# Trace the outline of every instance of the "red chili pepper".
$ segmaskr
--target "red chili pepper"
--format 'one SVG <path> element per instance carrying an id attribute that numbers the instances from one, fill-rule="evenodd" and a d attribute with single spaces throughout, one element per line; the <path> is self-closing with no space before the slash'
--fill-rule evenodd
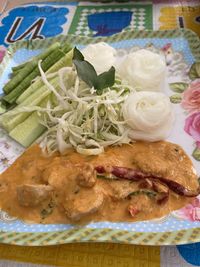
<path id="1" fill-rule="evenodd" d="M 94 169 L 98 172 L 96 173 L 104 174 L 108 173 L 106 170 L 111 170 L 108 172 L 115 176 L 119 178 L 132 180 L 135 181 L 141 181 L 147 178 L 149 178 L 152 180 L 157 180 L 167 186 L 174 192 L 179 195 L 189 197 L 194 197 L 199 195 L 200 193 L 200 186 L 195 190 L 189 190 L 185 187 L 177 182 L 174 181 L 167 178 L 162 177 L 142 172 L 142 171 L 124 167 L 113 166 L 111 167 L 98 166 Z"/>

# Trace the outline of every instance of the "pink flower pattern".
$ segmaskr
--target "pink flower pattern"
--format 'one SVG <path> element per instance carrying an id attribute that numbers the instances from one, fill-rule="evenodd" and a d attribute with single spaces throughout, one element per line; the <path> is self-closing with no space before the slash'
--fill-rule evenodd
<path id="1" fill-rule="evenodd" d="M 184 129 L 188 134 L 192 136 L 194 140 L 198 143 L 198 147 L 200 143 L 200 112 L 196 112 L 198 113 L 193 113 L 193 114 L 186 118 L 185 123 Z"/>
<path id="2" fill-rule="evenodd" d="M 190 113 L 192 113 L 200 111 L 200 79 L 198 79 L 190 84 L 189 88 L 183 93 L 183 97 L 182 99 L 181 106 Z"/>
<path id="3" fill-rule="evenodd" d="M 196 144 L 197 148 L 199 148 L 200 150 L 200 142 L 197 141 Z"/>
<path id="4" fill-rule="evenodd" d="M 185 121 L 184 129 L 187 134 L 188 134 L 194 139 L 196 148 L 200 149 L 200 78 L 193 81 L 191 82 L 189 86 L 184 92 L 182 95 L 182 99 L 181 104 L 182 108 L 186 110 L 189 114 Z M 187 205 L 183 208 L 172 213 L 181 218 L 186 219 L 193 222 L 196 221 L 200 221 L 200 196 L 199 196 L 192 201 L 192 203 Z"/>
<path id="5" fill-rule="evenodd" d="M 0 46 L 0 63 L 1 63 L 6 53 L 6 48 L 2 46 Z"/>
<path id="6" fill-rule="evenodd" d="M 175 215 L 184 219 L 187 219 L 191 221 L 200 221 L 200 200 L 199 198 L 195 198 L 192 203 L 187 205 L 183 208 L 175 212 Z"/>

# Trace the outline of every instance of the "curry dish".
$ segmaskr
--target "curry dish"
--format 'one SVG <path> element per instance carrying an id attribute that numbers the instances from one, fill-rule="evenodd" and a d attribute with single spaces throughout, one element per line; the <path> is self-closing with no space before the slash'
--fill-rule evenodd
<path id="1" fill-rule="evenodd" d="M 71 150 L 65 155 L 55 154 L 49 157 L 45 157 L 38 145 L 34 145 L 30 148 L 8 169 L 0 176 L 0 207 L 11 215 L 29 222 L 42 223 L 85 223 L 91 221 L 126 221 L 147 220 L 164 216 L 174 210 L 181 208 L 199 194 L 198 180 L 191 161 L 180 146 L 170 143 L 162 141 L 153 143 L 137 142 L 130 145 L 125 145 L 113 147 L 109 147 L 104 153 L 97 156 L 84 156 Z"/>

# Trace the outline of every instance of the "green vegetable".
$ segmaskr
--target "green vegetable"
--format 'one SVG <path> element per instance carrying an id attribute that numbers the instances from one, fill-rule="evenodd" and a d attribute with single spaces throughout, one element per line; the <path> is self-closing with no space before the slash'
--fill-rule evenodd
<path id="1" fill-rule="evenodd" d="M 22 71 L 23 68 L 12 72 L 11 75 L 11 80 L 13 78 Z"/>
<path id="2" fill-rule="evenodd" d="M 113 67 L 112 66 L 109 70 L 109 71 L 101 73 L 101 74 L 97 76 L 97 85 L 95 89 L 97 89 L 97 94 L 101 94 L 104 88 L 111 87 L 114 85 L 115 79 L 115 68 Z"/>
<path id="3" fill-rule="evenodd" d="M 116 90 L 104 90 L 101 95 L 97 95 L 96 92 L 92 92 L 91 88 L 87 84 L 77 77 L 77 74 L 73 67 L 69 67 L 67 70 L 65 75 L 61 75 L 59 84 L 62 85 L 62 89 L 56 91 L 49 83 L 47 75 L 40 69 L 42 79 L 51 91 L 56 104 L 51 106 L 51 109 L 44 111 L 44 115 L 43 124 L 48 128 L 45 134 L 45 137 L 42 142 L 43 147 L 46 147 L 49 154 L 59 150 L 62 154 L 66 148 L 73 146 L 79 153 L 86 155 L 96 155 L 103 152 L 104 148 L 109 145 L 121 143 L 130 143 L 128 132 L 125 127 L 123 118 L 121 114 L 121 109 L 124 102 L 127 97 L 128 92 L 126 86 L 123 82 L 119 85 L 115 85 Z"/>
<path id="4" fill-rule="evenodd" d="M 15 66 L 17 67 L 12 67 L 13 74 L 14 73 L 16 73 L 20 71 L 29 63 L 31 62 L 27 61 L 22 64 Z M 31 59 L 34 60 L 34 58 Z"/>
<path id="5" fill-rule="evenodd" d="M 23 102 L 33 94 L 34 94 L 35 90 L 36 91 L 44 85 L 43 81 L 41 79 L 41 78 L 39 79 L 30 85 L 21 95 L 17 98 L 16 103 L 19 104 Z"/>
<path id="6" fill-rule="evenodd" d="M 38 112 L 33 112 L 26 120 L 16 126 L 9 134 L 9 136 L 22 145 L 22 146 L 27 147 L 31 145 L 46 129 L 44 126 L 39 123 L 39 117 L 37 113 Z"/>
<path id="7" fill-rule="evenodd" d="M 61 49 L 65 54 L 69 52 L 72 48 L 70 44 L 68 43 L 64 43 L 64 44 L 61 48 Z"/>
<path id="8" fill-rule="evenodd" d="M 21 93 L 23 93 L 30 85 L 33 79 L 35 79 L 40 73 L 37 64 L 38 64 L 37 62 L 35 67 L 29 75 L 25 78 L 23 79 L 21 76 L 21 83 L 12 91 L 7 95 L 2 98 L 7 102 L 11 104 L 14 103 Z M 46 71 L 56 62 L 64 55 L 62 51 L 61 50 L 57 50 L 52 53 L 46 58 L 44 60 L 42 63 L 42 67 L 44 71 Z M 16 78 L 18 76 L 17 74 Z"/>
<path id="9" fill-rule="evenodd" d="M 46 129 L 47 128 L 40 123 L 40 118 L 37 112 L 37 110 L 30 115 L 21 123 L 16 126 L 9 134 L 10 138 L 11 137 L 23 146 L 26 147 L 30 146 Z M 50 97 L 48 96 L 40 103 L 40 107 L 46 107 L 48 100 L 49 102 Z"/>
<path id="10" fill-rule="evenodd" d="M 52 44 L 49 49 L 46 50 L 42 53 L 35 57 L 31 59 L 31 61 L 33 60 L 37 60 L 37 61 L 41 59 L 42 60 L 48 56 L 49 54 L 55 50 L 60 48 L 65 54 L 69 52 L 71 49 L 71 45 L 69 43 L 65 43 L 61 48 L 60 43 L 56 42 L 57 43 Z M 26 61 L 28 62 L 24 62 L 24 63 L 12 68 L 13 74 L 14 75 L 15 75 L 21 71 L 22 71 L 23 68 L 28 66 L 30 63 L 30 61 Z"/>
<path id="11" fill-rule="evenodd" d="M 38 55 L 34 57 L 29 61 L 27 61 L 17 66 L 12 68 L 12 71 L 15 72 L 20 70 L 20 71 L 25 67 L 27 68 L 32 61 L 35 60 L 37 62 L 38 60 L 42 60 L 46 58 L 48 56 L 54 51 L 60 48 L 60 46 L 61 46 L 59 42 L 57 42 L 53 44 L 47 49 L 42 53 L 41 53 Z"/>
<path id="12" fill-rule="evenodd" d="M 28 106 L 35 106 L 39 104 L 44 98 L 51 93 L 47 87 L 47 86 L 43 84 L 43 85 L 36 90 L 29 96 L 16 107 L 16 109 L 24 106 L 30 107 Z M 56 77 L 52 79 L 51 78 L 50 83 L 56 88 L 58 88 L 58 77 Z"/>
<path id="13" fill-rule="evenodd" d="M 73 62 L 75 65 L 77 72 L 78 76 L 86 83 L 87 83 L 89 87 L 93 87 L 97 90 L 97 94 L 101 94 L 103 90 L 104 89 L 113 86 L 115 81 L 115 68 L 111 67 L 108 71 L 104 72 L 99 75 L 97 75 L 96 71 L 92 65 L 87 61 L 85 61 L 83 56 L 80 51 L 76 48 L 74 48 Z"/>
<path id="14" fill-rule="evenodd" d="M 67 54 L 66 54 L 53 65 L 52 65 L 50 69 L 46 72 L 47 74 L 56 72 L 60 69 L 64 67 L 70 66 L 72 65 L 73 49 L 69 51 L 68 50 Z"/>
<path id="15" fill-rule="evenodd" d="M 31 61 L 27 67 L 23 69 L 23 73 L 22 71 L 16 74 L 16 76 L 15 76 L 5 85 L 3 89 L 4 93 L 8 94 L 10 91 L 11 93 L 13 89 L 14 89 L 19 85 L 20 85 L 23 80 L 27 78 L 27 75 L 28 77 L 30 73 L 31 74 L 36 67 L 37 66 L 37 62 L 38 61 L 34 60 L 32 61 Z"/>
<path id="16" fill-rule="evenodd" d="M 97 92 L 93 92 L 89 86 L 78 77 L 75 69 L 71 66 L 59 72 L 62 67 L 71 65 L 72 57 L 72 50 L 66 56 L 62 54 L 62 59 L 47 70 L 42 66 L 46 58 L 42 63 L 38 62 L 37 68 L 39 72 L 38 78 L 29 87 L 18 100 L 19 105 L 11 111 L 3 115 L 2 122 L 3 127 L 10 132 L 10 136 L 20 143 L 24 146 L 30 145 L 46 129 L 41 146 L 45 147 L 50 154 L 56 151 L 64 152 L 66 148 L 73 147 L 77 149 L 77 151 L 86 155 L 95 153 L 97 154 L 102 152 L 105 146 L 121 143 L 129 143 L 128 131 L 125 131 L 124 122 L 121 113 L 121 108 L 130 89 L 122 82 L 114 84 L 113 88 L 106 90 L 101 89 Z M 47 92 L 50 104 L 41 109 L 41 101 Z M 101 74 L 97 77 L 102 85 L 102 75 L 109 76 L 105 79 L 110 80 L 109 72 L 105 74 Z M 52 80 L 59 79 L 56 86 L 52 85 Z M 52 70 L 51 75 L 49 73 L 53 67 L 55 71 Z M 38 114 L 43 114 L 39 119 Z"/>
<path id="17" fill-rule="evenodd" d="M 0 101 L 0 114 L 4 113 L 6 111 L 6 107 L 5 103 L 1 100 Z"/>
<path id="18" fill-rule="evenodd" d="M 14 109 L 10 111 L 9 111 L 3 115 L 2 115 L 1 119 L 1 123 L 4 129 L 5 129 L 9 132 L 15 127 L 19 124 L 23 122 L 30 114 L 29 112 L 23 112 L 17 113 L 21 107 L 31 107 L 39 105 L 40 106 L 41 101 L 42 101 L 51 93 L 45 84 L 42 87 L 37 90 L 32 94 L 28 97 L 22 102 Z M 56 87 L 57 86 L 58 88 L 58 79 L 57 77 L 53 80 L 52 79 L 51 84 Z M 15 115 L 14 113 L 16 112 L 17 114 Z"/>
<path id="19" fill-rule="evenodd" d="M 71 66 L 72 62 L 73 50 L 71 50 L 59 60 L 52 66 L 50 67 L 46 73 L 47 74 L 56 72 L 60 69 L 67 66 Z M 19 105 L 21 103 L 28 97 L 44 84 L 41 78 L 38 79 L 38 80 L 33 83 L 20 95 L 16 101 Z"/>

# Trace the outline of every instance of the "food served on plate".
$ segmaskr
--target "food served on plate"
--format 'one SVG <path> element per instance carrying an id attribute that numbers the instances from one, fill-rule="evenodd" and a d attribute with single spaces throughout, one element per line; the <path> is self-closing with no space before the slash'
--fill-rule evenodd
<path id="1" fill-rule="evenodd" d="M 83 53 L 94 65 L 98 71 L 91 65 L 77 49 L 71 50 L 49 69 L 45 68 L 46 64 L 43 54 L 48 55 L 48 50 L 52 51 L 51 47 L 44 53 L 31 62 L 26 66 L 22 65 L 22 71 L 17 66 L 17 73 L 4 87 L 5 96 L 3 100 L 9 104 L 17 104 L 14 108 L 1 116 L 1 124 L 11 137 L 24 146 L 28 147 L 32 143 L 43 133 L 42 147 L 50 153 L 57 151 L 64 153 L 67 148 L 73 147 L 79 153 L 95 155 L 103 152 L 105 147 L 115 144 L 129 143 L 133 140 L 157 141 L 165 139 L 171 130 L 173 122 L 173 112 L 169 97 L 162 92 L 157 92 L 158 86 L 155 75 L 159 84 L 165 80 L 165 63 L 163 57 L 147 50 L 142 50 L 143 56 L 129 57 L 129 64 L 133 58 L 135 65 L 128 64 L 126 74 L 117 70 L 126 63 L 126 58 L 118 56 L 115 49 L 104 43 L 96 43 L 83 49 Z M 35 77 L 33 83 L 26 89 L 22 77 L 28 68 L 29 64 L 36 61 L 38 65 L 35 71 L 39 72 L 41 76 Z M 136 81 L 129 85 L 129 76 L 136 77 L 143 84 L 147 83 L 151 88 L 145 92 Z M 142 69 L 145 59 L 148 67 L 144 68 L 142 77 Z M 17 94 L 19 88 L 23 88 L 22 94 Z M 140 76 L 135 72 L 135 68 L 139 69 Z M 153 93 L 152 84 L 156 85 Z M 157 64 L 161 70 L 158 73 Z M 64 48 L 57 48 L 60 52 Z M 112 65 L 116 65 L 116 71 Z M 139 54 L 140 50 L 134 53 Z M 151 72 L 155 72 L 154 77 Z"/>
<path id="2" fill-rule="evenodd" d="M 84 223 L 90 221 L 125 221 L 146 220 L 163 216 L 174 210 L 182 207 L 186 204 L 190 202 L 193 197 L 198 195 L 199 191 L 197 176 L 190 160 L 183 150 L 177 145 L 163 141 L 153 143 L 137 142 L 130 145 L 126 145 L 111 147 L 107 148 L 105 152 L 95 156 L 86 156 L 78 153 L 73 150 L 69 150 L 67 154 L 62 156 L 57 153 L 49 157 L 45 157 L 37 144 L 30 148 L 8 169 L 0 177 L 0 202 L 1 208 L 10 214 L 30 222 L 53 223 Z"/>
<path id="3" fill-rule="evenodd" d="M 32 146 L 5 172 L 0 177 L 0 207 L 15 216 L 28 221 L 45 223 L 82 222 L 105 220 L 118 221 L 130 221 L 150 219 L 160 217 L 183 206 L 200 193 L 197 176 L 190 160 L 181 147 L 164 141 L 173 126 L 174 114 L 168 96 L 160 91 L 166 75 L 166 65 L 163 56 L 144 49 L 130 53 L 126 56 L 119 56 L 115 49 L 104 43 L 97 43 L 84 48 L 81 53 L 77 48 L 71 49 L 68 44 L 55 44 L 47 50 L 32 60 L 14 68 L 13 77 L 4 87 L 5 95 L 2 99 L 10 110 L 1 116 L 1 124 L 11 137 L 27 148 L 39 138 L 40 148 L 37 144 Z"/>

